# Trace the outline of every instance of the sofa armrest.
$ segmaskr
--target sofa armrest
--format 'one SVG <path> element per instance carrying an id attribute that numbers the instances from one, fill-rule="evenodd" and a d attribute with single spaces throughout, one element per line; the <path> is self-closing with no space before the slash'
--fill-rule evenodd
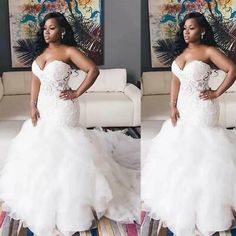
<path id="1" fill-rule="evenodd" d="M 2 84 L 2 79 L 0 76 L 0 100 L 1 100 L 4 94 L 3 83 Z"/>
<path id="2" fill-rule="evenodd" d="M 141 122 L 141 93 L 140 89 L 133 85 L 134 84 L 127 83 L 125 87 L 124 92 L 127 97 L 133 101 L 133 108 L 134 106 L 133 113 L 133 126 L 140 126 Z"/>
<path id="3" fill-rule="evenodd" d="M 140 81 L 141 95 L 142 97 L 144 94 L 144 89 L 143 80 L 141 76 Z"/>

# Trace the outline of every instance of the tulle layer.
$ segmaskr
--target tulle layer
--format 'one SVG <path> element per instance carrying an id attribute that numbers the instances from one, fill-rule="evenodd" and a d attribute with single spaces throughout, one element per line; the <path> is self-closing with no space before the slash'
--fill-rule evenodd
<path id="1" fill-rule="evenodd" d="M 30 228 L 37 236 L 51 236 L 55 225 L 63 235 L 71 235 L 78 231 L 83 231 L 89 229 L 91 225 L 95 215 L 99 218 L 104 215 L 116 221 L 123 222 L 132 222 L 138 220 L 139 210 L 139 192 L 138 188 L 139 176 L 138 170 L 139 146 L 139 141 L 125 135 L 121 132 L 105 132 L 97 130 L 89 130 L 79 127 L 72 128 L 55 126 L 44 122 L 39 122 L 34 129 L 30 121 L 26 121 L 23 126 L 21 131 L 12 141 L 4 167 L 1 173 L 0 184 L 0 199 L 4 201 L 3 208 L 6 211 L 14 218 L 23 220 L 24 224 Z M 131 163 L 127 163 L 127 159 L 130 153 Z M 132 161 L 136 165 L 130 168 Z"/>
<path id="2" fill-rule="evenodd" d="M 164 124 L 159 134 L 153 140 L 146 158 L 143 164 L 142 173 L 142 198 L 144 202 L 144 209 L 150 212 L 150 216 L 155 219 L 159 219 L 173 231 L 178 236 L 188 236 L 193 235 L 194 229 L 196 228 L 205 235 L 209 235 L 214 232 L 228 229 L 231 225 L 233 217 L 232 210 L 236 208 L 236 135 L 231 131 L 218 127 L 197 126 L 188 124 L 180 120 L 174 129 L 169 119 Z"/>

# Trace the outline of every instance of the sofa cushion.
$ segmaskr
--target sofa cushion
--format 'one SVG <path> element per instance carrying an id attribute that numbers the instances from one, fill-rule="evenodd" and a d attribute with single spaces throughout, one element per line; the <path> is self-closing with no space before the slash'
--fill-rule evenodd
<path id="1" fill-rule="evenodd" d="M 169 95 L 150 95 L 148 96 L 144 96 L 142 97 L 141 114 L 142 121 L 145 120 L 165 120 L 169 118 Z"/>
<path id="2" fill-rule="evenodd" d="M 2 76 L 4 91 L 4 95 L 27 94 L 31 93 L 30 92 L 31 82 L 32 73 L 29 71 L 18 71 L 16 72 L 4 72 Z"/>
<path id="3" fill-rule="evenodd" d="M 29 103 L 30 99 L 30 95 L 7 95 L 9 96 L 4 96 L 0 103 L 0 120 L 25 120 L 29 118 L 30 116 L 30 107 Z"/>
<path id="4" fill-rule="evenodd" d="M 118 91 L 124 91 L 125 85 L 126 87 L 127 78 L 127 74 L 126 69 L 99 69 L 100 73 L 97 79 L 94 83 L 88 90 L 87 92 L 91 92 Z M 82 83 L 86 76 L 86 73 L 80 70 L 73 70 L 70 81 L 69 80 L 69 85 L 74 89 L 78 88 L 81 83 Z"/>
<path id="5" fill-rule="evenodd" d="M 122 92 L 111 93 L 107 92 L 99 93 L 86 93 L 79 99 L 81 112 L 82 113 L 86 114 L 86 127 L 103 126 L 107 127 L 112 126 L 133 126 L 133 116 L 134 114 L 132 101 Z"/>
<path id="6" fill-rule="evenodd" d="M 220 124 L 224 127 L 235 127 L 236 125 L 236 112 L 235 107 L 236 97 L 236 93 L 227 92 L 229 93 L 221 95 L 219 99 L 220 107 L 220 121 L 219 119 Z"/>
<path id="7" fill-rule="evenodd" d="M 169 94 L 170 90 L 171 74 L 171 72 L 169 71 L 160 71 L 156 72 L 143 72 L 142 77 L 143 91 L 143 95 L 147 95 L 164 94 Z"/>

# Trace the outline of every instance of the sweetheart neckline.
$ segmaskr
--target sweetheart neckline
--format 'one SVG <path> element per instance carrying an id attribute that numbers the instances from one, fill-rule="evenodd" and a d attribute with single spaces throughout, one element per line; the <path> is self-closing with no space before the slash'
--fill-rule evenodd
<path id="1" fill-rule="evenodd" d="M 70 67 L 71 69 L 71 66 L 67 63 L 61 60 L 53 60 L 46 64 L 42 70 L 39 65 L 35 59 L 34 62 L 37 66 L 39 69 L 39 70 L 43 72 L 46 68 L 48 66 L 54 62 L 59 62 L 64 64 Z"/>
<path id="2" fill-rule="evenodd" d="M 211 66 L 207 63 L 201 60 L 200 60 L 195 59 L 191 61 L 184 65 L 183 69 L 182 70 L 176 62 L 176 60 L 174 60 L 174 62 L 180 71 L 183 72 L 188 65 L 193 63 L 194 62 L 199 62 L 203 64 L 208 66 L 209 67 Z"/>

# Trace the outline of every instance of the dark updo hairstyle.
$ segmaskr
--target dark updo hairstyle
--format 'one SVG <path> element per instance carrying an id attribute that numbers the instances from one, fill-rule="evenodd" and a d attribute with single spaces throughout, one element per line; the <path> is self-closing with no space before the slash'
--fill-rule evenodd
<path id="1" fill-rule="evenodd" d="M 205 33 L 202 39 L 201 38 L 201 43 L 206 45 L 213 46 L 217 46 L 212 28 L 204 16 L 204 15 L 198 12 L 192 12 L 187 14 L 186 14 L 182 22 L 181 22 L 179 26 L 179 30 L 176 35 L 175 44 L 175 50 L 176 56 L 180 55 L 183 51 L 188 45 L 185 41 L 183 35 L 184 27 L 186 20 L 191 19 L 195 19 L 200 27 L 205 29 Z"/>
<path id="2" fill-rule="evenodd" d="M 64 15 L 58 12 L 53 12 L 46 14 L 43 20 L 40 24 L 40 28 L 36 35 L 35 45 L 36 47 L 36 56 L 40 55 L 48 45 L 45 41 L 43 32 L 44 30 L 44 26 L 47 20 L 53 18 L 55 18 L 60 26 L 65 29 L 65 33 L 63 39 L 61 39 L 62 44 L 63 44 L 71 46 L 76 46 L 77 44 L 74 38 L 74 33 L 71 26 L 70 25 Z"/>

